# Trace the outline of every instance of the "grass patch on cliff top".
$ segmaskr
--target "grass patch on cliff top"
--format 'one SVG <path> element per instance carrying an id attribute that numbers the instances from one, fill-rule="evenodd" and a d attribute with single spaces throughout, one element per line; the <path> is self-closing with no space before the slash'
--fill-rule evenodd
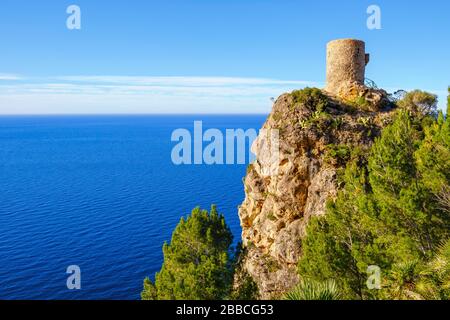
<path id="1" fill-rule="evenodd" d="M 307 87 L 300 90 L 294 90 L 291 94 L 294 103 L 293 105 L 294 107 L 300 104 L 309 109 L 313 111 L 317 111 L 321 112 L 328 106 L 329 102 L 328 98 L 320 89 L 316 88 L 311 88 Z"/>

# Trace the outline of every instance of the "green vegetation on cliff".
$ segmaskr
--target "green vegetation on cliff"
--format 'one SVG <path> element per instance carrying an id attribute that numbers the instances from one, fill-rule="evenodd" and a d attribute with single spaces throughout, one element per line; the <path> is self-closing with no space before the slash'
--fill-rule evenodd
<path id="1" fill-rule="evenodd" d="M 170 244 L 163 244 L 164 262 L 160 271 L 156 275 L 154 284 L 149 278 L 144 280 L 144 289 L 141 295 L 143 300 L 206 300 L 226 298 L 230 294 L 232 273 L 230 262 L 230 248 L 232 241 L 232 234 L 225 222 L 224 217 L 217 212 L 216 207 L 212 206 L 210 212 L 196 208 L 186 219 L 182 218 L 179 224 L 174 230 Z"/>
<path id="2" fill-rule="evenodd" d="M 311 88 L 307 87 L 301 90 L 294 90 L 291 94 L 294 102 L 293 107 L 300 105 L 315 111 L 321 112 L 327 107 L 329 103 L 329 99 L 320 89 L 316 88 Z"/>
<path id="3" fill-rule="evenodd" d="M 329 201 L 324 215 L 311 214 L 306 229 L 306 237 L 301 236 L 301 251 L 293 263 L 301 256 L 298 265 L 300 283 L 290 292 L 280 291 L 278 296 L 291 300 L 381 299 L 450 299 L 450 117 L 450 87 L 447 113 L 437 112 L 437 96 L 417 90 L 406 94 L 397 104 L 397 108 L 386 108 L 391 112 L 373 136 L 378 136 L 372 144 L 372 137 L 356 144 L 348 143 L 349 138 L 361 135 L 362 130 L 371 130 L 375 122 L 370 113 L 364 113 L 351 128 L 351 122 L 344 122 L 345 110 L 331 108 L 328 99 L 319 89 L 307 89 L 292 92 L 293 103 L 299 108 L 293 110 L 285 99 L 289 111 L 302 113 L 301 118 L 309 125 L 298 132 L 313 131 L 312 124 L 318 127 L 315 115 L 320 119 L 327 109 L 332 110 L 323 130 L 345 130 L 347 124 L 346 139 L 328 140 L 323 145 L 323 161 L 327 168 L 339 168 L 336 172 L 339 189 L 335 198 Z M 261 284 L 255 275 L 248 272 L 248 255 L 256 246 L 251 240 L 232 257 L 231 252 L 232 235 L 223 218 L 213 206 L 210 212 L 197 208 L 175 228 L 170 244 L 163 245 L 164 262 L 154 281 L 145 278 L 142 299 L 236 299 L 255 299 L 262 297 Z M 268 254 L 259 254 L 252 259 L 270 274 L 277 274 L 281 265 Z M 380 270 L 380 286 L 369 288 L 368 282 L 374 266 Z M 270 210 L 267 215 L 268 224 L 277 222 L 277 216 Z M 247 168 L 247 175 L 254 174 L 256 169 L 252 165 Z M 291 236 L 282 241 L 295 241 Z M 298 170 L 290 179 L 298 178 Z M 296 285 L 296 277 L 290 287 Z"/>
<path id="4" fill-rule="evenodd" d="M 307 279 L 302 279 L 298 285 L 290 292 L 286 294 L 284 298 L 287 300 L 340 300 L 340 295 L 339 290 L 336 284 L 333 280 L 329 280 L 324 282 L 318 282 L 313 280 Z"/>
<path id="5" fill-rule="evenodd" d="M 335 280 L 345 299 L 450 299 L 449 257 L 450 215 L 449 209 L 450 177 L 450 119 L 441 112 L 437 113 L 435 96 L 419 91 L 413 91 L 397 104 L 400 108 L 394 122 L 383 130 L 381 137 L 376 140 L 369 155 L 352 158 L 347 164 L 344 177 L 345 186 L 338 194 L 336 199 L 328 204 L 326 216 L 311 219 L 307 229 L 307 236 L 303 241 L 303 255 L 299 263 L 299 273 L 301 277 L 321 281 Z M 381 268 L 381 290 L 371 290 L 365 285 L 368 277 L 367 270 L 372 264 Z"/>

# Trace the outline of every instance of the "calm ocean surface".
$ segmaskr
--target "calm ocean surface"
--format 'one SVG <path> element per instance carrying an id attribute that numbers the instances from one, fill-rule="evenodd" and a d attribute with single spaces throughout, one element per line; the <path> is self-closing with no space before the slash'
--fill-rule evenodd
<path id="1" fill-rule="evenodd" d="M 186 215 L 196 206 L 208 207 L 216 203 L 232 229 L 236 242 L 241 237 L 237 209 L 244 197 L 242 181 L 247 165 L 193 165 L 175 166 L 171 160 L 171 150 L 176 143 L 170 141 L 172 131 L 177 128 L 185 128 L 193 132 L 193 120 L 202 120 L 204 128 L 235 129 L 261 128 L 266 116 L 76 116 L 0 117 L 0 299 L 139 299 L 143 279 L 147 276 L 153 277 L 162 264 L 162 243 L 171 239 L 171 233 L 182 215 Z M 83 289 L 71 291 L 66 288 L 66 268 L 70 265 L 80 265 Z"/>

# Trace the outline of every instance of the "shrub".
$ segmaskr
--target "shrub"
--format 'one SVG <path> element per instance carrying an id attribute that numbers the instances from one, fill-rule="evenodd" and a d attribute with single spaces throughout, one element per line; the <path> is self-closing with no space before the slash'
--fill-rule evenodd
<path id="1" fill-rule="evenodd" d="M 257 285 L 253 279 L 247 272 L 243 272 L 243 274 L 239 282 L 239 286 L 234 290 L 233 291 L 230 297 L 231 300 L 257 300 L 259 297 L 258 289 Z"/>
<path id="2" fill-rule="evenodd" d="M 296 90 L 291 93 L 292 98 L 293 96 L 294 106 L 300 104 L 312 111 L 316 111 L 323 112 L 328 105 L 329 101 L 328 97 L 319 89 L 315 88 L 310 88 L 308 87 L 301 90 Z"/>
<path id="3" fill-rule="evenodd" d="M 370 104 L 366 99 L 364 96 L 362 96 L 355 99 L 354 104 L 357 108 L 358 107 L 363 110 L 369 106 Z"/>
<path id="4" fill-rule="evenodd" d="M 446 240 L 438 249 L 434 257 L 428 263 L 421 263 L 417 260 L 404 262 L 394 265 L 389 274 L 383 289 L 384 297 L 388 299 L 405 300 L 450 300 L 450 240 Z"/>
<path id="5" fill-rule="evenodd" d="M 397 103 L 399 107 L 405 110 L 414 114 L 422 116 L 429 116 L 427 115 L 436 116 L 437 114 L 437 96 L 433 94 L 423 91 L 415 90 L 407 93 L 406 94 L 403 99 L 399 100 Z"/>
<path id="6" fill-rule="evenodd" d="M 243 264 L 248 248 L 252 244 L 248 243 L 247 248 L 244 248 L 240 242 L 236 247 L 236 251 L 233 263 L 234 275 L 234 285 L 229 298 L 232 300 L 257 300 L 259 297 L 259 292 L 258 287 L 256 283 L 253 279 L 251 275 L 243 268 Z"/>
<path id="7" fill-rule="evenodd" d="M 345 165 L 346 162 L 350 159 L 351 153 L 349 146 L 342 144 L 337 145 L 335 144 L 329 144 L 331 145 L 327 145 L 327 149 L 324 158 L 325 163 L 326 163 L 334 165 Z"/>

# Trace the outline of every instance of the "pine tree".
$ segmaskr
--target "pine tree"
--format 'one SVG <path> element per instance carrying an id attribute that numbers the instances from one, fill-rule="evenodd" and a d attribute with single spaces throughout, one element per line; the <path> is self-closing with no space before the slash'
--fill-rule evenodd
<path id="1" fill-rule="evenodd" d="M 438 100 L 436 95 L 423 91 L 419 90 L 415 90 L 407 93 L 406 94 L 403 99 L 398 102 L 398 106 L 404 110 L 414 114 L 419 118 L 430 116 L 435 116 L 437 112 L 437 104 Z"/>
<path id="2" fill-rule="evenodd" d="M 230 266 L 230 246 L 232 242 L 232 234 L 225 222 L 224 217 L 217 212 L 216 207 L 212 206 L 210 213 L 199 208 L 194 209 L 187 219 L 182 218 L 179 224 L 174 230 L 170 244 L 163 244 L 164 262 L 160 271 L 156 274 L 154 283 L 147 278 L 144 282 L 144 289 L 141 295 L 143 300 L 199 300 L 222 299 L 230 293 L 232 273 Z"/>
<path id="3" fill-rule="evenodd" d="M 378 217 L 386 229 L 379 233 L 378 242 L 385 241 L 393 261 L 402 261 L 397 258 L 406 259 L 426 258 L 448 232 L 442 211 L 436 208 L 436 200 L 426 185 L 430 183 L 430 179 L 422 174 L 417 163 L 416 154 L 420 145 L 424 143 L 422 125 L 416 119 L 406 112 L 401 111 L 392 125 L 385 129 L 381 137 L 374 144 L 368 166 L 369 172 L 369 178 L 373 196 L 378 208 Z M 439 163 L 430 164 L 435 168 Z M 437 121 L 432 121 L 432 127 Z M 393 238 L 385 235 L 392 234 Z"/>
<path id="4" fill-rule="evenodd" d="M 447 111 L 446 115 L 439 111 L 438 120 L 425 129 L 425 136 L 418 151 L 416 153 L 417 164 L 426 186 L 435 196 L 438 200 L 441 208 L 448 213 L 450 212 L 450 188 L 449 184 L 450 178 L 450 120 L 449 116 L 450 106 L 450 87 L 449 90 Z"/>
<path id="5" fill-rule="evenodd" d="M 383 130 L 381 137 L 376 140 L 367 160 L 364 156 L 353 157 L 347 165 L 344 178 L 345 186 L 338 194 L 336 199 L 328 204 L 326 216 L 312 219 L 307 228 L 307 236 L 303 243 L 303 256 L 299 263 L 299 273 L 301 277 L 320 281 L 335 280 L 345 298 L 369 299 L 376 298 L 403 298 L 410 294 L 412 299 L 415 293 L 407 288 L 414 287 L 409 281 L 419 275 L 421 268 L 435 253 L 440 243 L 448 239 L 450 234 L 450 216 L 439 200 L 445 196 L 441 193 L 447 190 L 450 181 L 449 138 L 449 120 L 442 113 L 437 117 L 432 113 L 418 115 L 410 110 L 400 109 L 392 124 Z M 390 275 L 390 280 L 383 281 L 386 291 L 369 290 L 366 285 L 368 265 L 376 265 L 380 267 L 384 275 Z M 390 292 L 391 296 L 386 296 L 385 292 Z M 405 280 L 403 285 L 399 279 Z"/>

